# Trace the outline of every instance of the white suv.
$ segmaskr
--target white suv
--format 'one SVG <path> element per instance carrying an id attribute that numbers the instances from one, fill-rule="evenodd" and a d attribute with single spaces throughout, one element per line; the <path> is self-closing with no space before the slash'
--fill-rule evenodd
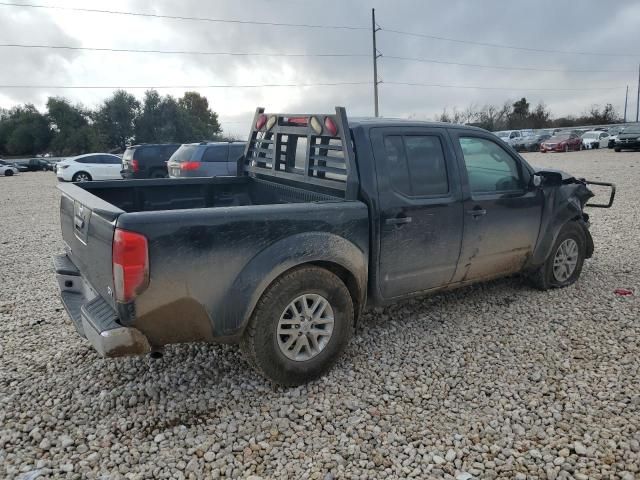
<path id="1" fill-rule="evenodd" d="M 97 153 L 86 154 L 60 161 L 57 165 L 56 171 L 58 179 L 65 181 L 79 182 L 84 181 L 98 180 L 121 179 L 120 172 L 122 168 L 122 161 L 120 157 L 112 154 Z"/>

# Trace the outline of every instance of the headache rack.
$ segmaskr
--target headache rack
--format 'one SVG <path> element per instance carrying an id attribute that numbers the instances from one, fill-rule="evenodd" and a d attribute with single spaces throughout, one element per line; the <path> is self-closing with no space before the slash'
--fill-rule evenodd
<path id="1" fill-rule="evenodd" d="M 266 114 L 263 108 L 257 108 L 244 154 L 244 173 L 253 177 L 285 184 L 295 185 L 302 183 L 315 186 L 314 190 L 351 200 L 356 199 L 358 194 L 358 178 L 350 132 L 347 121 L 346 110 L 342 107 L 336 107 L 335 114 Z"/>

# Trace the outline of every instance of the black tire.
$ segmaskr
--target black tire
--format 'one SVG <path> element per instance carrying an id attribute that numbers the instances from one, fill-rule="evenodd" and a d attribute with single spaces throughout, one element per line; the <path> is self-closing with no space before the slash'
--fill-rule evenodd
<path id="1" fill-rule="evenodd" d="M 531 273 L 529 277 L 533 285 L 540 290 L 547 290 L 551 288 L 560 288 L 568 286 L 576 282 L 580 276 L 586 255 L 587 243 L 586 237 L 583 229 L 577 222 L 573 221 L 563 226 L 545 263 L 535 271 Z M 554 262 L 557 253 L 561 245 L 568 239 L 574 240 L 578 247 L 577 260 L 574 270 L 569 277 L 563 280 L 558 280 L 554 273 Z"/>
<path id="2" fill-rule="evenodd" d="M 5 176 L 13 176 L 14 174 L 13 170 L 9 169 L 8 168 L 5 172 Z"/>
<path id="3" fill-rule="evenodd" d="M 297 268 L 284 274 L 272 283 L 262 296 L 256 307 L 240 342 L 241 349 L 250 364 L 260 373 L 276 384 L 291 386 L 301 385 L 322 375 L 332 367 L 346 347 L 353 333 L 354 321 L 354 305 L 348 289 L 339 277 L 324 269 L 313 266 Z M 302 361 L 293 360 L 285 356 L 279 345 L 278 326 L 281 317 L 293 301 L 303 294 L 317 294 L 327 300 L 333 312 L 333 330 L 325 346 L 312 358 Z"/>
<path id="4" fill-rule="evenodd" d="M 161 170 L 156 170 L 152 172 L 150 178 L 158 179 L 161 178 L 166 178 L 167 176 L 168 175 Z"/>
<path id="5" fill-rule="evenodd" d="M 621 152 L 621 148 L 615 148 L 614 146 L 614 151 L 617 152 Z"/>
<path id="6" fill-rule="evenodd" d="M 89 173 L 82 171 L 75 173 L 72 178 L 72 182 L 87 181 L 91 181 L 92 179 L 91 175 Z"/>

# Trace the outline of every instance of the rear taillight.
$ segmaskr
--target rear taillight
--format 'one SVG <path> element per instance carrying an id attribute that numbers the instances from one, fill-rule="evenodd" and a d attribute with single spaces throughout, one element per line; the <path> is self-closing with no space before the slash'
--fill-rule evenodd
<path id="1" fill-rule="evenodd" d="M 149 278 L 148 244 L 145 236 L 138 233 L 128 231 L 116 228 L 114 235 L 112 253 L 113 277 L 114 283 L 115 297 L 117 301 L 125 303 L 131 301 L 148 286 Z"/>
<path id="2" fill-rule="evenodd" d="M 187 171 L 191 171 L 199 169 L 200 165 L 200 162 L 190 161 L 188 162 L 184 162 L 180 163 L 180 169 L 183 170 Z"/>
<path id="3" fill-rule="evenodd" d="M 132 159 L 131 162 L 131 167 L 133 172 L 138 172 L 139 170 L 139 164 L 137 160 L 136 159 Z"/>
<path id="4" fill-rule="evenodd" d="M 326 117 L 324 123 L 324 125 L 328 132 L 334 137 L 336 136 L 338 132 L 338 128 L 335 123 L 331 117 Z"/>

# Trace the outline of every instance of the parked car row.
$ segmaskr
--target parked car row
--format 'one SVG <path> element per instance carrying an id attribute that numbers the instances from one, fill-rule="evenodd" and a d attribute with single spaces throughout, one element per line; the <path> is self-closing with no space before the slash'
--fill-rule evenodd
<path id="1" fill-rule="evenodd" d="M 57 176 L 59 180 L 77 182 L 96 180 L 161 178 L 233 176 L 237 175 L 239 163 L 243 155 L 246 142 L 202 142 L 190 144 L 145 144 L 128 147 L 121 158 L 117 155 L 102 153 L 85 154 L 60 161 L 57 166 Z"/>
<path id="2" fill-rule="evenodd" d="M 562 152 L 587 149 L 612 148 L 618 151 L 625 149 L 640 149 L 640 126 L 634 126 L 625 127 L 616 126 L 609 129 L 605 127 L 599 127 L 592 130 L 580 129 L 571 130 L 551 129 L 546 129 L 534 131 L 530 130 L 511 130 L 492 132 L 497 136 L 515 149 L 520 152 L 526 151 L 530 152 L 539 151 L 543 153 L 550 152 Z"/>

